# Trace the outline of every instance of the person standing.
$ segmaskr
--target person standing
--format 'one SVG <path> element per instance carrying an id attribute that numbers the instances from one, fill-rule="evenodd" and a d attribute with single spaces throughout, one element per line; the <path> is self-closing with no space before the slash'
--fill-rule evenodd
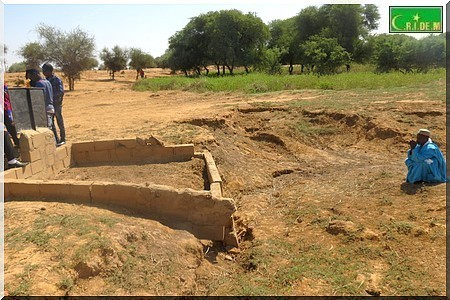
<path id="1" fill-rule="evenodd" d="M 43 73 L 46 78 L 51 84 L 53 92 L 53 104 L 55 111 L 53 118 L 53 122 L 52 131 L 54 132 L 57 142 L 57 146 L 60 146 L 66 143 L 66 138 L 64 122 L 62 114 L 62 108 L 64 92 L 64 88 L 62 80 L 54 74 L 54 69 L 52 65 L 47 63 L 42 66 Z M 54 119 L 56 116 L 56 122 L 57 122 L 60 134 L 59 139 L 57 132 Z"/>
<path id="2" fill-rule="evenodd" d="M 53 116 L 55 112 L 53 104 L 53 92 L 51 84 L 48 80 L 42 78 L 38 70 L 36 69 L 27 69 L 26 72 L 26 79 L 31 79 L 30 83 L 31 87 L 38 87 L 44 89 L 44 99 L 46 108 L 47 118 L 47 125 L 49 129 L 53 131 Z M 58 143 L 57 138 L 55 134 L 55 141 Z"/>

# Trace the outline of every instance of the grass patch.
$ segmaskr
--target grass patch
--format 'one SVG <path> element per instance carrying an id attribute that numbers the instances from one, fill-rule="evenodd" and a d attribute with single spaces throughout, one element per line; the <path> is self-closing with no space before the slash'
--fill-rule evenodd
<path id="1" fill-rule="evenodd" d="M 342 90 L 365 89 L 381 89 L 401 87 L 417 87 L 445 79 L 445 69 L 437 69 L 424 74 L 404 74 L 397 72 L 382 74 L 377 74 L 365 71 L 359 72 L 352 72 L 326 76 L 306 75 L 269 75 L 261 73 L 253 73 L 240 75 L 220 77 L 213 76 L 194 78 L 189 78 L 182 76 L 178 76 L 154 78 L 137 81 L 133 86 L 133 90 L 141 91 L 179 90 L 197 92 L 218 92 L 235 91 L 253 94 L 289 90 L 317 89 L 322 90 Z"/>

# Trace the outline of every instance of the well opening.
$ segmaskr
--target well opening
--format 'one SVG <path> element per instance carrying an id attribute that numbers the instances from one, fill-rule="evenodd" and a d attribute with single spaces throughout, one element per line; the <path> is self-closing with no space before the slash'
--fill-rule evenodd
<path id="1" fill-rule="evenodd" d="M 55 148 L 53 134 L 49 129 L 39 128 L 35 130 L 26 130 L 21 133 L 20 144 L 22 160 L 31 162 L 26 167 L 4 171 L 5 183 L 5 201 L 27 199 L 68 202 L 89 205 L 110 205 L 122 207 L 158 221 L 173 228 L 186 230 L 194 234 L 197 238 L 221 241 L 229 245 L 238 246 L 233 224 L 232 216 L 236 209 L 233 199 L 223 198 L 222 193 L 222 181 L 212 156 L 208 151 L 195 153 L 193 144 L 177 145 L 164 145 L 155 138 L 145 139 L 138 138 L 88 141 L 69 144 Z"/>

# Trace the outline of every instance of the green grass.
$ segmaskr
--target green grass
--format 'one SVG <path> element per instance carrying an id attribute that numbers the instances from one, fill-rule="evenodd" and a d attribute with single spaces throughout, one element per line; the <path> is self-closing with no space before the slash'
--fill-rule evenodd
<path id="1" fill-rule="evenodd" d="M 441 80 L 445 80 L 445 69 L 437 69 L 424 74 L 404 74 L 397 72 L 382 74 L 377 74 L 365 71 L 361 72 L 352 72 L 326 76 L 306 75 L 281 75 L 277 76 L 260 73 L 253 73 L 240 75 L 220 77 L 211 77 L 188 78 L 183 76 L 179 76 L 156 78 L 152 78 L 138 81 L 134 84 L 133 90 L 141 91 L 179 90 L 197 92 L 219 92 L 236 91 L 246 93 L 261 93 L 288 90 L 317 89 L 326 90 L 380 89 L 402 87 L 416 87 Z"/>

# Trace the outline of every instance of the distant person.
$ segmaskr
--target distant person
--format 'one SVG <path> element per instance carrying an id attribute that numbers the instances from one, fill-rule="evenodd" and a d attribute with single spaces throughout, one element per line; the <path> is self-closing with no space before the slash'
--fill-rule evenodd
<path id="1" fill-rule="evenodd" d="M 51 83 L 47 80 L 42 78 L 38 70 L 36 69 L 27 69 L 26 72 L 26 79 L 30 79 L 30 83 L 31 87 L 38 87 L 44 89 L 44 95 L 45 107 L 47 115 L 47 125 L 50 130 L 54 129 L 53 128 L 53 116 L 55 112 L 53 104 L 53 91 Z M 56 135 L 55 138 L 56 140 Z"/>
<path id="2" fill-rule="evenodd" d="M 8 88 L 6 84 L 4 86 L 4 123 L 8 132 L 11 136 L 16 147 L 19 147 L 19 140 L 17 131 L 15 126 L 13 117 L 12 112 L 12 108 L 10 100 Z"/>
<path id="3" fill-rule="evenodd" d="M 51 84 L 53 92 L 53 104 L 55 112 L 53 116 L 52 125 L 53 123 L 52 130 L 57 141 L 57 146 L 60 146 L 66 143 L 66 138 L 64 122 L 62 114 L 63 99 L 64 93 L 64 88 L 62 80 L 54 74 L 54 67 L 50 64 L 47 63 L 42 66 L 43 73 L 46 78 Z M 60 138 L 58 136 L 55 124 L 55 116 L 57 122 L 60 134 Z"/>
<path id="4" fill-rule="evenodd" d="M 140 75 L 141 79 L 143 79 L 145 75 L 145 73 L 143 69 L 140 70 Z"/>
<path id="5" fill-rule="evenodd" d="M 420 129 L 417 134 L 417 141 L 409 140 L 410 148 L 408 151 L 408 156 L 405 162 L 408 169 L 406 181 L 410 183 L 418 183 L 422 182 L 433 183 L 439 183 L 446 182 L 446 163 L 442 153 L 437 145 L 433 143 L 430 137 L 431 135 L 430 131 L 426 129 Z"/>

